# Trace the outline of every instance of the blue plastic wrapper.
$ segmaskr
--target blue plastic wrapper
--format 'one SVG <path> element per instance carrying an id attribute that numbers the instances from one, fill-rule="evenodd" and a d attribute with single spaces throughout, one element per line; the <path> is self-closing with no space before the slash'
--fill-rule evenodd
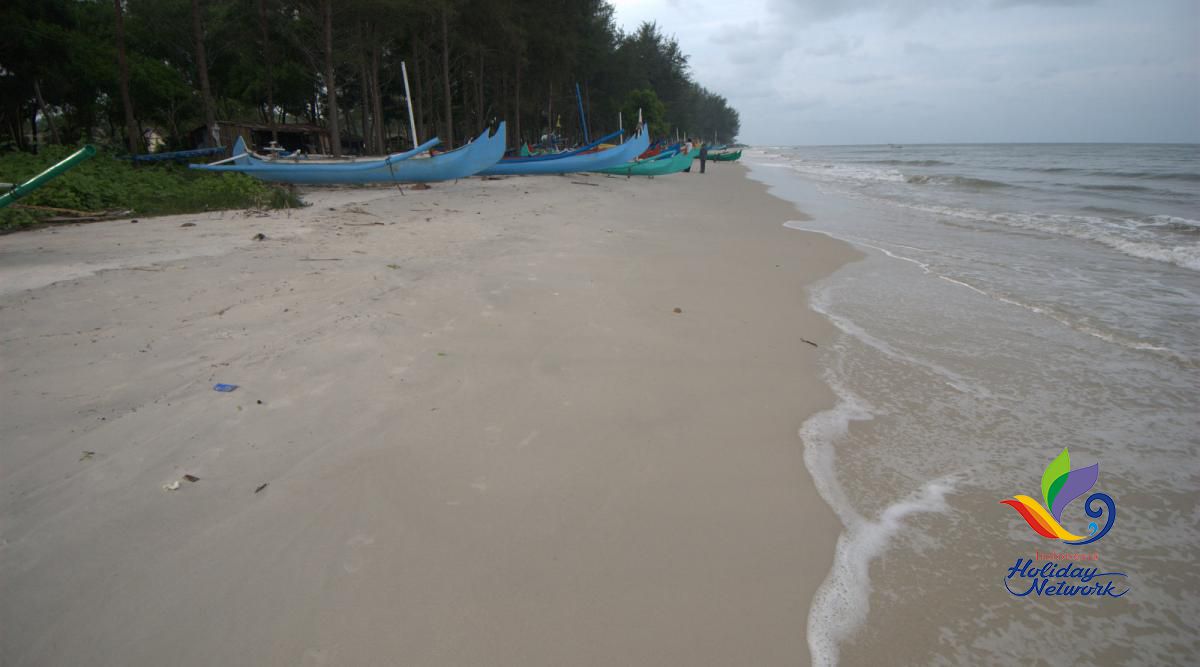
<path id="1" fill-rule="evenodd" d="M 212 388 L 216 391 L 221 392 L 231 392 L 238 388 L 238 385 L 234 384 L 217 384 Z"/>

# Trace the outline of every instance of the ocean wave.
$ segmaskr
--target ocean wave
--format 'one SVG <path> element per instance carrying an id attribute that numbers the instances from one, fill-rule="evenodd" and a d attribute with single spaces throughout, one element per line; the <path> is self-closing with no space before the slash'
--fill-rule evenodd
<path id="1" fill-rule="evenodd" d="M 906 352 L 871 334 L 850 319 L 834 312 L 830 306 L 830 293 L 826 290 L 813 290 L 810 295 L 809 307 L 829 320 L 837 329 L 883 354 L 899 361 L 924 368 L 942 379 L 946 385 L 963 394 L 970 395 L 980 400 L 989 400 L 995 398 L 985 386 L 942 365 Z M 861 238 L 837 235 L 821 230 L 807 230 L 801 222 L 789 221 L 784 226 L 791 229 L 821 233 L 856 245 L 881 252 L 889 257 L 916 265 L 926 274 L 936 274 L 928 264 L 890 251 Z"/>
<path id="2" fill-rule="evenodd" d="M 934 159 L 908 160 L 889 159 L 887 160 L 876 160 L 871 162 L 875 164 L 902 166 L 948 166 L 954 163 Z"/>
<path id="3" fill-rule="evenodd" d="M 1200 173 L 1188 172 L 1171 172 L 1149 171 L 1144 172 L 1132 171 L 1116 171 L 1094 170 L 1086 173 L 1096 176 L 1108 176 L 1124 178 L 1143 179 L 1178 180 L 1192 182 L 1200 182 Z"/>
<path id="4" fill-rule="evenodd" d="M 841 163 L 815 162 L 801 161 L 791 161 L 791 169 L 801 174 L 823 180 L 837 182 L 865 183 L 880 182 L 904 182 L 904 177 L 902 173 L 894 169 L 880 169 Z"/>
<path id="5" fill-rule="evenodd" d="M 1057 184 L 1067 187 L 1086 190 L 1110 192 L 1153 192 L 1157 189 L 1144 186 L 1120 184 Z"/>
<path id="6" fill-rule="evenodd" d="M 1094 237 L 1082 236 L 1084 238 L 1090 238 L 1126 254 L 1136 257 L 1170 263 L 1194 271 L 1200 271 L 1200 246 L 1177 245 L 1173 246 L 1163 246 L 1158 244 L 1141 242 L 1098 235 Z"/>
<path id="7" fill-rule="evenodd" d="M 1162 229 L 1183 234 L 1200 234 L 1200 221 L 1175 216 L 1165 215 L 1155 215 L 1148 218 L 1142 218 L 1137 220 L 1138 224 L 1144 227 L 1158 229 Z"/>
<path id="8" fill-rule="evenodd" d="M 947 185 L 971 189 L 991 189 L 1012 187 L 1011 184 L 985 179 L 961 176 L 929 175 L 910 175 L 905 177 L 905 182 L 918 185 L 930 184 Z"/>
<path id="9" fill-rule="evenodd" d="M 1052 319 L 1072 330 L 1091 336 L 1128 349 L 1158 354 L 1170 359 L 1183 367 L 1192 368 L 1200 367 L 1200 360 L 1190 358 L 1163 345 L 1086 321 L 1053 305 L 1028 303 L 1014 296 L 979 288 L 965 281 L 938 274 L 939 278 L 1001 302 L 1009 304 Z"/>
<path id="10" fill-rule="evenodd" d="M 1093 216 L 1077 216 L 1062 214 L 993 213 L 971 209 L 924 205 L 900 204 L 907 207 L 943 216 L 994 223 L 1014 228 L 1076 238 L 1101 244 L 1130 256 L 1172 264 L 1189 270 L 1200 271 L 1200 243 L 1179 243 L 1180 239 L 1164 235 L 1156 239 L 1153 235 L 1164 230 L 1190 235 L 1195 234 L 1200 227 L 1200 222 L 1173 216 L 1154 216 L 1138 219 L 1115 220 Z"/>
<path id="11" fill-rule="evenodd" d="M 890 258 L 913 264 L 925 274 L 973 291 L 985 297 L 1009 304 L 1052 319 L 1073 330 L 1128 349 L 1160 355 L 1186 368 L 1200 368 L 1200 359 L 1191 358 L 1159 343 L 1093 323 L 1072 313 L 1063 311 L 1053 305 L 1029 303 L 1010 295 L 979 287 L 965 280 L 945 275 L 928 263 L 888 250 L 880 245 L 850 236 L 839 236 L 826 232 L 819 232 L 876 251 Z M 869 334 L 852 321 L 830 311 L 827 292 L 817 291 L 810 296 L 810 307 L 830 320 L 840 331 L 893 358 L 924 367 L 948 379 L 947 384 L 961 392 L 971 392 L 983 398 L 989 395 L 986 390 L 966 378 L 943 367 L 912 356 Z M 805 231 L 802 223 L 788 222 L 785 227 Z"/>
<path id="12" fill-rule="evenodd" d="M 1128 171 L 1078 168 L 1074 167 L 1012 167 L 1017 170 L 1051 174 L 1074 174 L 1090 176 L 1134 179 L 1143 180 L 1170 180 L 1190 182 L 1200 182 L 1200 173 L 1190 172 L 1150 171 Z"/>
<path id="13" fill-rule="evenodd" d="M 1016 167 L 1016 169 L 1030 171 L 1034 171 L 1042 173 L 1081 173 L 1082 170 L 1076 168 L 1062 167 Z"/>

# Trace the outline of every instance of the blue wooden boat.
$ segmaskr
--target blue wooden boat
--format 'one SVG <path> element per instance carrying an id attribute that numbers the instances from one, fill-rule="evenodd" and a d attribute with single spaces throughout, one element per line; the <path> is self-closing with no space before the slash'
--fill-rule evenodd
<path id="1" fill-rule="evenodd" d="M 429 182 L 459 179 L 475 174 L 499 161 L 505 149 L 505 124 L 501 122 L 493 135 L 487 129 L 470 143 L 457 149 L 429 157 L 416 157 L 441 142 L 437 139 L 433 139 L 412 150 L 373 160 L 333 162 L 274 160 L 265 160 L 252 156 L 240 138 L 234 148 L 235 158 L 206 165 L 190 165 L 195 169 L 223 172 L 240 172 L 266 181 L 299 184 L 331 184 L 402 183 Z"/>
<path id="2" fill-rule="evenodd" d="M 224 146 L 211 147 L 187 150 L 141 154 L 128 156 L 122 159 L 127 159 L 137 162 L 152 162 L 171 161 L 184 162 L 190 159 L 214 155 L 223 154 L 226 150 Z"/>
<path id="3" fill-rule="evenodd" d="M 649 131 L 644 127 L 635 136 L 625 143 L 598 152 L 587 152 L 604 142 L 616 138 L 621 132 L 614 133 L 592 143 L 575 150 L 551 155 L 506 158 L 480 172 L 481 175 L 515 175 L 560 174 L 592 171 L 629 162 L 645 151 L 649 144 Z"/>

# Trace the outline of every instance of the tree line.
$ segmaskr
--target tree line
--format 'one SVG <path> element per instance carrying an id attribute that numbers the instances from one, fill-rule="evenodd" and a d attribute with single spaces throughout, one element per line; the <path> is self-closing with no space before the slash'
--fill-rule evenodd
<path id="1" fill-rule="evenodd" d="M 591 138 L 616 130 L 620 112 L 627 130 L 633 127 L 639 107 L 657 136 L 690 135 L 724 143 L 733 141 L 739 130 L 738 112 L 694 80 L 677 40 L 650 22 L 627 34 L 615 26 L 613 7 L 603 0 L 98 0 L 6 0 L 0 18 L 0 144 L 27 151 L 42 143 L 108 142 L 141 153 L 152 131 L 170 149 L 193 148 L 192 131 L 220 120 L 252 121 L 271 126 L 303 122 L 327 127 L 335 154 L 350 136 L 368 153 L 380 153 L 406 146 L 410 139 L 401 61 L 406 64 L 418 137 L 439 136 L 447 147 L 460 144 L 496 121 L 506 120 L 511 144 L 537 141 L 550 132 L 578 142 L 584 134 L 580 106 Z"/>

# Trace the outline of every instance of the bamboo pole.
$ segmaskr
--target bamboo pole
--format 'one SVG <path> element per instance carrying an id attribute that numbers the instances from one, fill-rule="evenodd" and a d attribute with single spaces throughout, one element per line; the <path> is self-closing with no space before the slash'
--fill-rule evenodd
<path id="1" fill-rule="evenodd" d="M 406 64 L 403 60 L 401 64 L 409 120 L 411 137 L 415 149 L 419 144 L 414 115 L 408 76 L 407 71 Z"/>

